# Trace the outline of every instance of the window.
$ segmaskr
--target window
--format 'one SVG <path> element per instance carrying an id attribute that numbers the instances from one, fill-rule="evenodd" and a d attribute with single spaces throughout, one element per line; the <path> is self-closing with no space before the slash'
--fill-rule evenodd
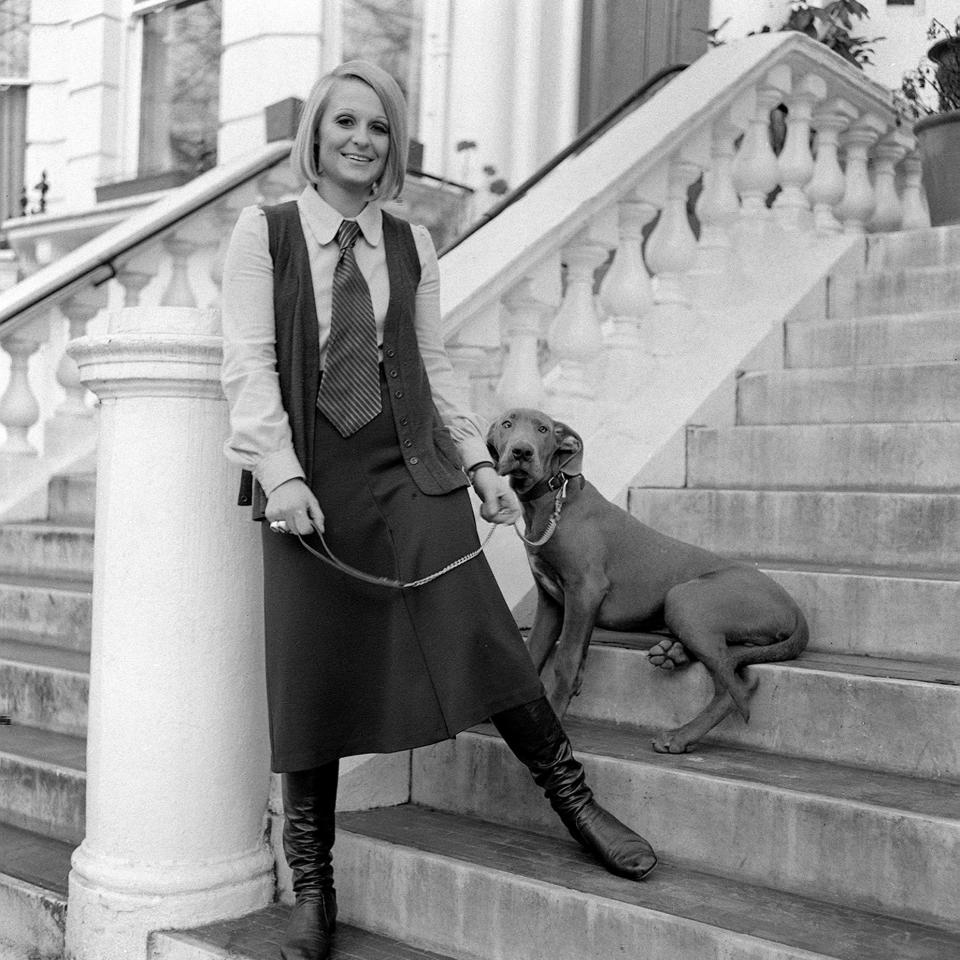
<path id="1" fill-rule="evenodd" d="M 173 171 L 200 173 L 216 165 L 219 118 L 219 90 L 221 43 L 221 0 L 187 0 L 153 9 L 143 15 L 143 41 L 138 175 L 142 177 Z"/>
<path id="2" fill-rule="evenodd" d="M 0 0 L 0 222 L 19 213 L 21 191 L 24 186 L 24 165 L 26 122 L 26 107 L 30 5 L 28 0 Z"/>
<path id="3" fill-rule="evenodd" d="M 366 59 L 380 66 L 396 78 L 407 100 L 410 135 L 416 138 L 419 109 L 421 45 L 423 23 L 422 0 L 343 0 L 343 60 Z"/>

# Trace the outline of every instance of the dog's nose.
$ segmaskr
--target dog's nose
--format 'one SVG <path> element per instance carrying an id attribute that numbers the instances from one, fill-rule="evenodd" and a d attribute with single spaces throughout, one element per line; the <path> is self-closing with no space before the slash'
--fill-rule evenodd
<path id="1" fill-rule="evenodd" d="M 522 461 L 531 459 L 533 455 L 533 449 L 531 445 L 527 444 L 520 444 L 518 443 L 511 446 L 511 456 L 518 461 Z"/>

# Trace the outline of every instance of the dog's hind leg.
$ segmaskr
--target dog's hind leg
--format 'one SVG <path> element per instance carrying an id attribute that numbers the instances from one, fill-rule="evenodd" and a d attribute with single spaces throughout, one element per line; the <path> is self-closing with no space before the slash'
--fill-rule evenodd
<path id="1" fill-rule="evenodd" d="M 667 626 L 694 658 L 705 665 L 717 685 L 727 691 L 745 721 L 749 721 L 749 700 L 751 691 L 746 683 L 736 672 L 736 665 L 727 646 L 727 631 L 722 627 L 726 618 L 723 608 L 730 598 L 723 595 L 722 603 L 718 603 L 718 590 L 715 582 L 702 578 L 680 584 L 672 588 L 665 597 L 664 618 Z"/>
<path id="2" fill-rule="evenodd" d="M 693 719 L 678 728 L 661 732 L 652 741 L 653 750 L 662 753 L 680 753 L 689 752 L 697 742 L 710 730 L 731 714 L 737 712 L 737 707 L 728 691 L 714 678 L 715 694 L 709 704 Z M 751 677 L 744 681 L 751 693 L 758 683 L 757 677 Z"/>

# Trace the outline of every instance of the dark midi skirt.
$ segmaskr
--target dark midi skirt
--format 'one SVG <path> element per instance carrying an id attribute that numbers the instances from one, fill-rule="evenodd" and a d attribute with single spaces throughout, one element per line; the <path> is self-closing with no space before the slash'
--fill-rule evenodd
<path id="1" fill-rule="evenodd" d="M 262 525 L 267 689 L 273 771 L 280 772 L 311 768 L 342 756 L 403 750 L 446 739 L 497 712 L 540 697 L 543 690 L 514 621 L 483 554 L 424 586 L 402 590 L 359 582 L 311 556 L 294 536 L 272 533 L 266 521 Z M 412 581 L 428 575 L 479 547 L 471 500 L 465 489 L 437 497 L 420 493 L 404 464 L 385 393 L 381 415 L 345 440 L 318 411 L 315 435 L 313 488 L 325 516 L 325 541 L 340 560 L 372 575 Z M 322 552 L 316 535 L 306 541 Z"/>

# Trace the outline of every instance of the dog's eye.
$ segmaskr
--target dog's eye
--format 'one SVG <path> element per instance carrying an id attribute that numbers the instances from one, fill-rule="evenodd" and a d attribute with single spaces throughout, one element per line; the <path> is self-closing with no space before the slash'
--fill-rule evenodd
<path id="1" fill-rule="evenodd" d="M 538 428 L 539 432 L 542 433 L 546 433 L 548 432 L 548 428 L 544 425 L 541 424 Z"/>
<path id="2" fill-rule="evenodd" d="M 512 421 L 510 420 L 506 420 L 502 421 L 501 426 L 508 429 L 513 426 L 512 425 Z"/>

